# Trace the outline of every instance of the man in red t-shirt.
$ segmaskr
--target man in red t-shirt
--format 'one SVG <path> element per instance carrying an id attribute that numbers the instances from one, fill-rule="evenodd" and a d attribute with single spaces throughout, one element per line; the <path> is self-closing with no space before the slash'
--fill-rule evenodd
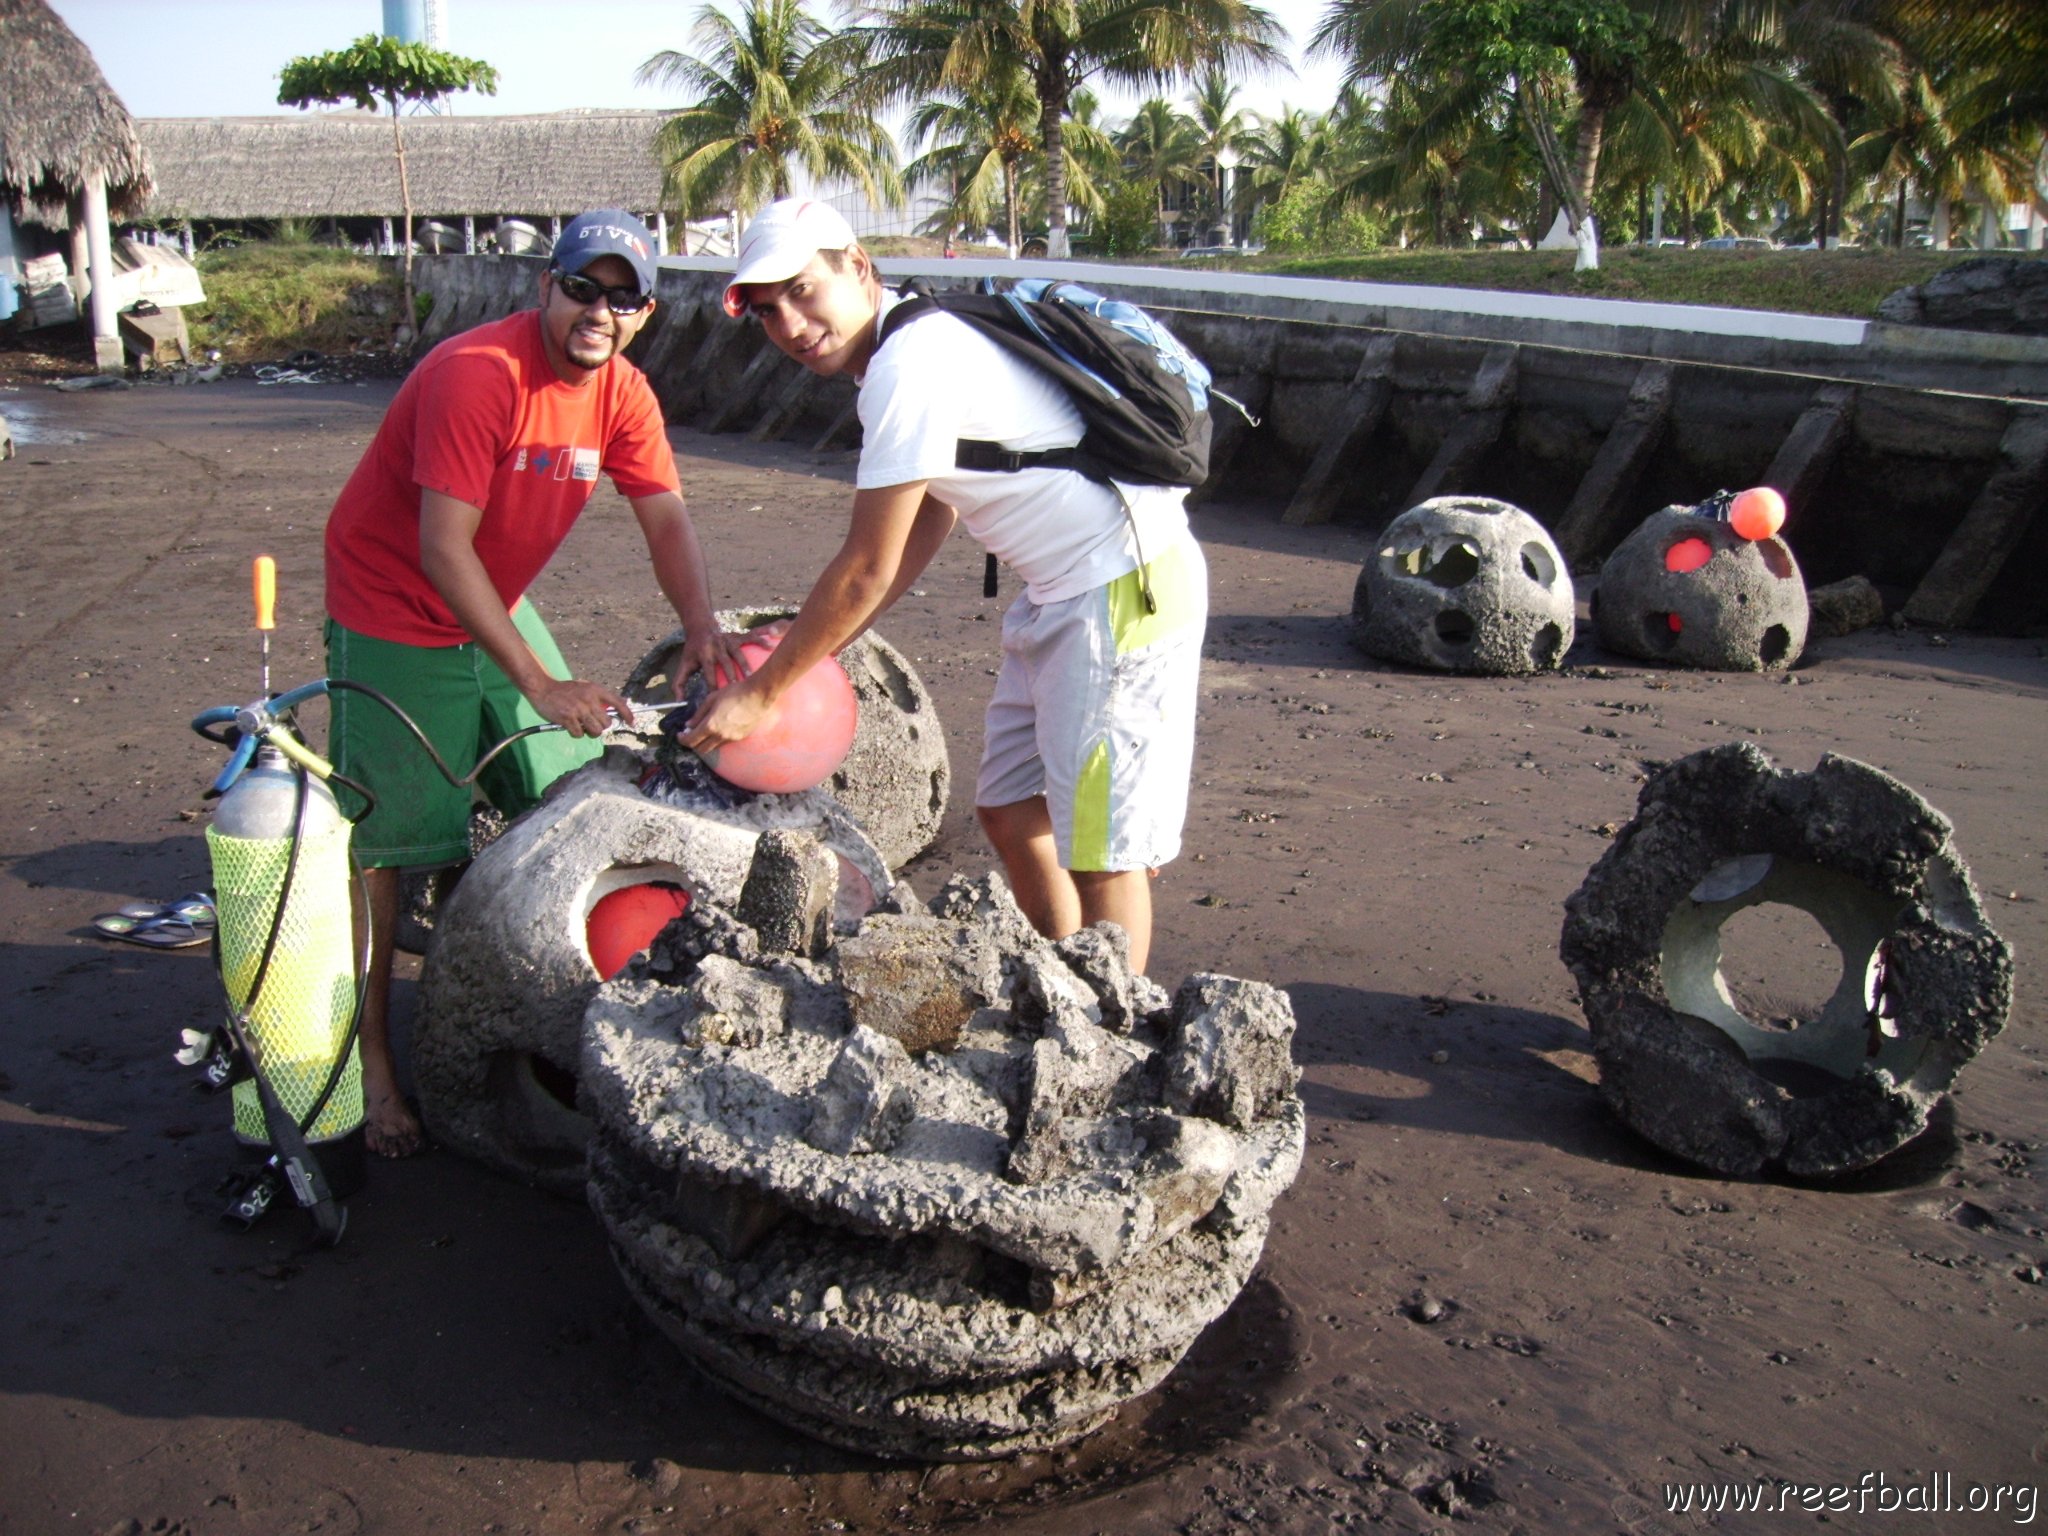
<path id="1" fill-rule="evenodd" d="M 471 330 L 436 346 L 409 376 L 333 510 L 325 535 L 328 675 L 374 686 L 412 716 L 450 767 L 462 773 L 491 745 L 525 726 L 554 721 L 567 731 L 524 738 L 495 760 L 478 781 L 493 804 L 510 816 L 529 808 L 555 778 L 595 756 L 610 711 L 630 718 L 629 702 L 608 686 L 572 676 L 524 592 L 566 537 L 604 472 L 630 503 L 646 540 L 656 579 L 690 636 L 675 682 L 736 654 L 737 641 L 718 633 L 700 548 L 684 502 L 659 407 L 643 374 L 619 355 L 654 312 L 655 239 L 641 222 L 620 210 L 598 210 L 568 222 L 539 281 L 540 307 Z M 400 869 L 451 865 L 467 858 L 470 790 L 449 785 L 391 713 L 359 692 L 334 692 L 331 752 L 339 772 L 366 785 L 376 802 L 357 824 L 352 845 L 366 873 L 370 963 L 360 1032 L 367 1146 L 384 1156 L 406 1156 L 422 1145 L 420 1125 L 398 1090 L 387 1022 Z"/>

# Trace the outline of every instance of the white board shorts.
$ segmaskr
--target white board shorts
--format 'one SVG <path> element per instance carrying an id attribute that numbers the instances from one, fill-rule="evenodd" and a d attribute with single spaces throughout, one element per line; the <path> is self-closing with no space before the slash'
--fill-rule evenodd
<path id="1" fill-rule="evenodd" d="M 1045 795 L 1061 867 L 1081 871 L 1125 871 L 1158 867 L 1178 855 L 1189 794 L 1201 655 L 1209 600 L 1206 564 L 1198 542 L 1186 535 L 1145 566 L 1158 611 L 1146 612 L 1138 570 L 1072 598 L 1040 605 L 1021 595 L 1003 618 L 1003 661 L 986 715 L 984 752 L 976 786 L 976 806 L 1004 806 Z"/>

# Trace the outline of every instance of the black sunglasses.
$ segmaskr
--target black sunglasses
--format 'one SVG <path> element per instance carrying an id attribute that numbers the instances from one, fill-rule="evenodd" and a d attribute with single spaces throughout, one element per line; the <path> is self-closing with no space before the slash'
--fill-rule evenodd
<path id="1" fill-rule="evenodd" d="M 580 274 L 570 274 L 556 268 L 550 270 L 558 288 L 573 304 L 586 307 L 602 297 L 614 314 L 627 315 L 639 313 L 653 302 L 653 294 L 622 286 L 606 286 Z"/>

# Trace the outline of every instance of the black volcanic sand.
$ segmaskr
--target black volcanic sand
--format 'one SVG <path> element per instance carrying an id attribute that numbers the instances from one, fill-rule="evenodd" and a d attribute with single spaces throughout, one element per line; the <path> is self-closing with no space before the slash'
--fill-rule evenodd
<path id="1" fill-rule="evenodd" d="M 322 521 L 393 386 L 266 388 L 234 380 L 179 390 L 0 393 L 21 450 L 0 472 L 7 556 L 0 612 L 1 915 L 9 942 L 0 1071 L 0 1530 L 11 1532 L 875 1532 L 979 1524 L 1019 1532 L 1290 1530 L 1690 1531 L 1704 1519 L 1661 1512 L 1664 1483 L 1774 1484 L 1864 1485 L 1873 1500 L 1949 1473 L 1954 1487 L 2043 1482 L 2048 1057 L 2033 959 L 2044 952 L 2048 675 L 2038 643 L 1880 631 L 1818 644 L 1791 678 L 1661 672 L 1579 647 L 1562 677 L 1468 681 L 1389 669 L 1352 651 L 1344 623 L 1365 537 L 1280 526 L 1274 503 L 1201 512 L 1215 586 L 1189 852 L 1158 881 L 1158 979 L 1210 968 L 1284 985 L 1297 1008 L 1310 1147 L 1252 1286 L 1163 1388 L 1073 1450 L 990 1466 L 901 1467 L 827 1450 L 697 1383 L 624 1294 L 590 1214 L 439 1153 L 374 1168 L 338 1252 L 311 1252 L 294 1210 L 244 1235 L 222 1228 L 214 1186 L 231 1161 L 227 1104 L 199 1096 L 170 1053 L 217 1006 L 205 951 L 153 952 L 95 938 L 93 913 L 206 884 L 203 792 L 222 755 L 185 728 L 194 711 L 256 694 L 248 561 L 270 551 L 280 564 L 279 687 L 318 674 Z M 1644 766 L 1741 736 L 1802 770 L 1832 749 L 1892 771 L 1952 818 L 1992 919 L 2019 952 L 2018 1009 L 1924 1138 L 1872 1172 L 1833 1187 L 1715 1180 L 1659 1154 L 1604 1112 L 1570 978 L 1555 957 L 1562 903 L 1631 812 Z M 798 600 L 842 530 L 852 463 L 683 433 L 676 438 L 722 606 Z M 958 788 L 938 845 L 906 872 L 921 892 L 990 863 L 967 805 L 1001 607 L 980 597 L 978 550 L 958 537 L 881 628 L 919 666 L 950 728 Z M 606 490 L 535 593 L 581 671 L 616 681 L 669 626 L 627 508 Z M 1756 1007 L 1792 1013 L 1834 985 L 1817 926 L 1781 911 L 1730 927 L 1730 973 Z M 2005 1518 L 1941 1516 L 1929 1531 L 2008 1525 Z M 1880 1529 L 1850 1502 L 1833 1529 Z"/>

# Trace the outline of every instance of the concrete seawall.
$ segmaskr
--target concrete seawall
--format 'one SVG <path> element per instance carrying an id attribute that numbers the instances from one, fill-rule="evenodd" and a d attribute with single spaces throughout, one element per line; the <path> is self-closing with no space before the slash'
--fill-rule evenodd
<path id="1" fill-rule="evenodd" d="M 885 276 L 959 286 L 982 276 L 1058 275 L 1131 298 L 1160 313 L 1261 423 L 1256 429 L 1220 405 L 1211 481 L 1197 497 L 1274 504 L 1290 522 L 1376 528 L 1426 496 L 1462 492 L 1508 499 L 1540 518 L 1577 569 L 1591 568 L 1650 511 L 1750 483 L 1777 485 L 1793 508 L 1785 533 L 1813 584 L 1862 573 L 1918 623 L 2017 631 L 2048 623 L 2048 587 L 2035 578 L 2048 552 L 2048 340 L 1731 309 L 1074 263 L 886 260 Z M 727 318 L 719 303 L 728 268 L 701 257 L 663 260 L 660 311 L 633 348 L 672 422 L 830 451 L 858 444 L 851 383 L 817 380 L 764 344 L 759 328 Z M 420 287 L 435 297 L 429 342 L 534 302 L 538 259 L 440 256 L 420 262 Z"/>

